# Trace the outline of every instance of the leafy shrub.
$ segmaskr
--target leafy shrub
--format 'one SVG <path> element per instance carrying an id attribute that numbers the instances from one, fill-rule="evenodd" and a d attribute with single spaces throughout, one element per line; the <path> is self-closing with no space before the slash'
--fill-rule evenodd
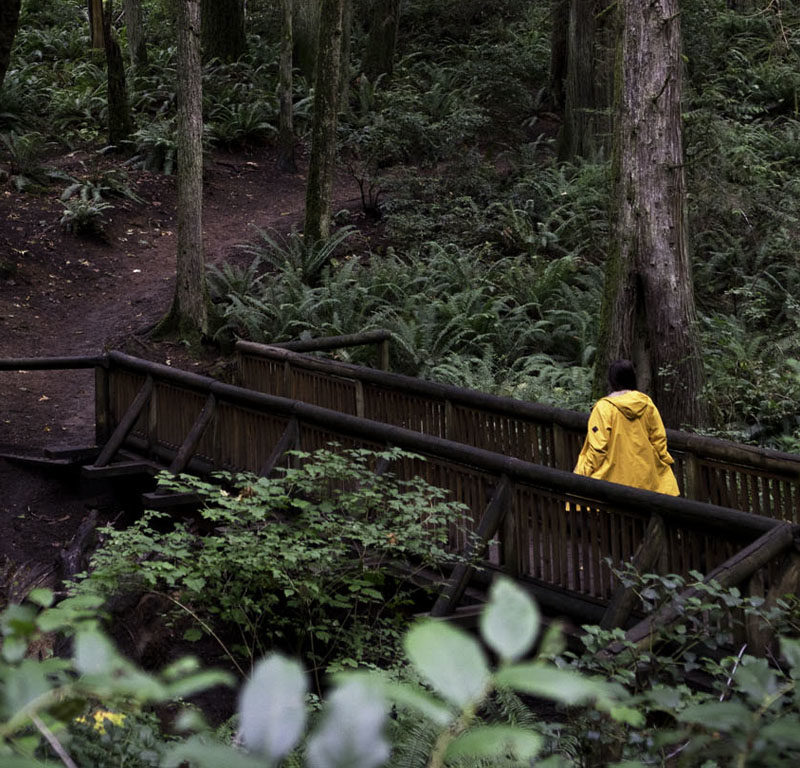
<path id="1" fill-rule="evenodd" d="M 203 499 L 204 536 L 179 523 L 166 533 L 156 530 L 162 515 L 151 512 L 127 530 L 106 530 L 107 542 L 94 556 L 90 573 L 80 586 L 80 593 L 113 594 L 121 584 L 139 583 L 141 589 L 167 592 L 202 621 L 187 634 L 197 640 L 203 631 L 235 636 L 234 657 L 250 659 L 274 646 L 300 653 L 320 672 L 334 662 L 341 665 L 392 660 L 397 635 L 412 605 L 413 586 L 387 572 L 387 563 L 396 558 L 435 568 L 454 559 L 446 553 L 447 537 L 463 524 L 461 507 L 444 499 L 444 492 L 419 480 L 399 481 L 388 475 L 375 477 L 372 463 L 378 459 L 401 461 L 409 457 L 397 449 L 379 454 L 353 449 L 339 454 L 328 451 L 293 455 L 302 465 L 270 480 L 245 475 L 229 476 L 230 492 L 195 478 L 161 478 L 168 487 L 196 493 Z"/>
<path id="2" fill-rule="evenodd" d="M 111 204 L 88 196 L 88 194 L 83 194 L 76 198 L 67 199 L 62 202 L 63 212 L 59 223 L 64 229 L 72 234 L 80 236 L 100 236 L 104 233 L 103 220 L 103 215 L 114 207 Z M 80 192 L 85 193 L 87 188 L 83 188 Z"/>
<path id="3" fill-rule="evenodd" d="M 145 169 L 164 173 L 168 175 L 172 174 L 175 169 L 177 160 L 177 150 L 176 127 L 174 119 L 152 121 L 135 131 L 132 137 L 135 149 L 135 155 L 129 162 L 134 165 Z"/>

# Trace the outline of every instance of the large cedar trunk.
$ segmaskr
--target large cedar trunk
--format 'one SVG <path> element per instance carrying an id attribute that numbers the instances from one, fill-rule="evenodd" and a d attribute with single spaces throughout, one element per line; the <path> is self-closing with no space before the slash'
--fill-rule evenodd
<path id="1" fill-rule="evenodd" d="M 319 33 L 321 0 L 293 0 L 293 37 L 294 47 L 293 52 L 295 64 L 310 83 L 315 78 L 317 48 Z"/>
<path id="2" fill-rule="evenodd" d="M 369 80 L 373 82 L 382 74 L 392 75 L 401 7 L 401 0 L 372 0 L 369 11 L 367 43 L 363 58 L 363 70 Z"/>
<path id="3" fill-rule="evenodd" d="M 145 66 L 148 60 L 143 18 L 141 0 L 123 0 L 123 5 L 127 39 L 129 56 L 131 64 L 135 66 Z"/>
<path id="4" fill-rule="evenodd" d="M 127 140 L 133 129 L 133 124 L 127 94 L 126 80 L 124 63 L 120 47 L 111 24 L 113 9 L 113 4 L 112 0 L 107 1 L 104 12 L 103 39 L 104 37 L 107 71 L 108 115 L 108 132 L 109 143 L 119 149 L 122 143 Z"/>
<path id="5" fill-rule="evenodd" d="M 11 52 L 18 27 L 21 3 L 21 0 L 4 0 L 0 4 L 0 87 L 1 89 L 10 62 Z"/>
<path id="6" fill-rule="evenodd" d="M 199 32 L 200 26 L 200 0 L 180 0 L 178 14 L 178 58 L 177 187 L 177 240 L 176 289 L 172 312 L 172 319 L 182 337 L 190 338 L 207 333 L 207 302 L 202 231 L 202 187 L 203 167 L 202 136 L 203 131 L 202 108 L 202 75 Z"/>
<path id="7" fill-rule="evenodd" d="M 681 110 L 682 91 L 680 29 L 677 0 L 643 3 L 639 0 L 620 0 L 621 39 L 619 48 L 614 170 L 616 211 L 614 236 L 607 269 L 605 302 L 598 346 L 597 385 L 604 380 L 606 367 L 612 359 L 629 358 L 637 364 L 642 389 L 650 378 L 652 394 L 668 426 L 701 425 L 705 419 L 702 393 L 704 376 L 697 335 L 686 226 Z"/>
<path id="8" fill-rule="evenodd" d="M 216 58 L 226 61 L 232 61 L 237 59 L 247 51 L 245 29 L 244 0 L 202 0 L 202 44 L 203 56 L 207 59 Z"/>
<path id="9" fill-rule="evenodd" d="M 293 0 L 281 0 L 282 20 L 281 43 L 279 70 L 280 74 L 279 93 L 280 110 L 279 114 L 278 157 L 277 163 L 279 170 L 293 173 L 297 171 L 295 160 L 295 140 L 293 120 Z"/>
<path id="10" fill-rule="evenodd" d="M 310 244 L 329 238 L 330 225 L 332 185 L 336 153 L 336 133 L 339 87 L 340 57 L 344 0 L 322 0 L 314 97 L 314 111 L 312 127 L 312 142 L 308 173 L 304 233 L 305 242 Z"/>

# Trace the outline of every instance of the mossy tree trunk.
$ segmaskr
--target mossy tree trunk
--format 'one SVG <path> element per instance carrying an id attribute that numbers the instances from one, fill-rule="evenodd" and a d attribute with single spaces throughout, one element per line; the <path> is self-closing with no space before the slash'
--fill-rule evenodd
<path id="1" fill-rule="evenodd" d="M 340 87 L 339 102 L 344 110 L 349 106 L 350 89 L 351 67 L 350 63 L 352 43 L 353 11 L 353 0 L 345 0 L 343 7 L 342 20 L 342 36 L 340 56 L 340 75 L 339 73 Z"/>
<path id="2" fill-rule="evenodd" d="M 202 77 L 200 34 L 201 25 L 200 0 L 178 0 L 178 57 L 177 188 L 177 253 L 175 294 L 171 311 L 158 330 L 162 332 L 177 331 L 181 338 L 196 341 L 207 333 L 207 294 L 203 248 L 202 225 L 203 160 Z"/>
<path id="3" fill-rule="evenodd" d="M 620 358 L 634 359 L 640 376 L 639 388 L 650 377 L 652 393 L 666 424 L 673 427 L 703 424 L 706 417 L 702 394 L 704 375 L 697 332 L 687 237 L 681 114 L 682 72 L 680 22 L 676 0 L 643 3 L 639 0 L 620 0 L 620 42 L 618 52 L 614 171 L 616 215 L 607 272 L 596 373 L 596 388 L 602 391 L 608 362 Z"/>
<path id="4" fill-rule="evenodd" d="M 559 138 L 558 155 L 562 161 L 584 158 L 593 159 L 604 154 L 609 144 L 611 123 L 608 117 L 611 110 L 612 91 L 608 86 L 613 65 L 610 53 L 614 46 L 608 43 L 611 14 L 607 12 L 610 4 L 608 0 L 568 0 L 566 24 L 566 68 L 563 83 L 564 120 Z"/>
<path id="5" fill-rule="evenodd" d="M 363 72 L 372 83 L 381 75 L 392 75 L 398 33 L 401 7 L 401 0 L 371 0 L 368 9 L 368 35 L 362 65 Z"/>
<path id="6" fill-rule="evenodd" d="M 202 22 L 202 47 L 203 55 L 206 60 L 216 58 L 225 61 L 233 61 L 246 53 L 247 47 L 245 31 L 245 13 L 243 0 L 202 0 L 201 8 Z"/>
<path id="7" fill-rule="evenodd" d="M 142 10 L 142 0 L 123 0 L 123 8 L 125 21 L 129 58 L 132 66 L 145 66 L 148 60 L 144 22 Z"/>
<path id="8" fill-rule="evenodd" d="M 103 31 L 104 24 L 103 17 L 103 0 L 87 0 L 88 16 L 90 28 L 90 47 L 96 49 L 105 49 Z"/>
<path id="9" fill-rule="evenodd" d="M 104 10 L 103 23 L 103 36 L 105 47 L 107 74 L 108 122 L 108 139 L 110 144 L 119 150 L 124 142 L 128 139 L 133 129 L 133 123 L 127 93 L 125 68 L 123 58 L 119 44 L 112 26 L 113 0 L 107 0 Z"/>
<path id="10" fill-rule="evenodd" d="M 21 4 L 21 0 L 4 0 L 0 5 L 0 87 L 1 89 L 10 61 L 11 53 L 19 22 Z"/>
<path id="11" fill-rule="evenodd" d="M 279 68 L 280 77 L 279 88 L 279 107 L 278 157 L 277 164 L 279 170 L 293 173 L 297 171 L 295 160 L 295 139 L 293 117 L 293 0 L 281 0 L 282 21 L 281 38 L 281 46 Z"/>
<path id="12" fill-rule="evenodd" d="M 339 88 L 339 81 L 343 7 L 345 0 L 321 0 L 321 10 L 314 98 L 314 112 L 312 126 L 312 142 L 307 183 L 304 237 L 308 245 L 328 239 L 330 231 L 331 201 L 336 152 L 336 134 Z"/>

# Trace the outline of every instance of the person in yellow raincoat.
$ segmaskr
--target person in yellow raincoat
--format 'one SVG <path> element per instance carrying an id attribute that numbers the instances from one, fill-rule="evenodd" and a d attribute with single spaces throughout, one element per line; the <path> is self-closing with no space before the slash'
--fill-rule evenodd
<path id="1" fill-rule="evenodd" d="M 652 400 L 645 394 L 636 390 L 635 372 L 631 361 L 619 360 L 610 365 L 608 375 L 610 393 L 595 404 L 589 419 L 587 434 L 574 472 L 581 475 L 671 495 L 679 495 L 678 485 L 671 466 L 675 462 L 668 451 L 665 429 L 659 412 Z"/>

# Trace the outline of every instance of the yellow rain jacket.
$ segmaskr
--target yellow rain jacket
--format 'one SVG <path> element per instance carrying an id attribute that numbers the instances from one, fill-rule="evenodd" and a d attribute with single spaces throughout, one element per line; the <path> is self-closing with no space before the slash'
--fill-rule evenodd
<path id="1" fill-rule="evenodd" d="M 665 429 L 657 407 L 646 394 L 633 390 L 621 394 L 604 397 L 596 403 L 591 413 L 586 437 L 574 472 L 585 476 L 677 496 L 679 491 L 671 465 L 675 462 L 668 452 Z"/>

